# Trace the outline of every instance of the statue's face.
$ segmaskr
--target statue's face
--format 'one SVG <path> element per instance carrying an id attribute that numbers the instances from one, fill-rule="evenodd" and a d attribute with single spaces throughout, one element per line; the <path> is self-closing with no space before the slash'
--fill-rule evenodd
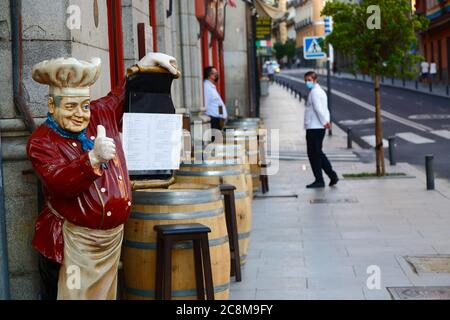
<path id="1" fill-rule="evenodd" d="M 90 120 L 91 111 L 90 110 L 90 99 L 87 97 L 61 97 L 60 101 L 56 101 L 51 97 L 49 97 L 48 108 L 49 108 L 49 112 L 53 117 L 55 121 L 60 127 L 69 132 L 78 133 L 87 128 Z M 55 103 L 59 102 L 59 105 L 55 105 Z"/>

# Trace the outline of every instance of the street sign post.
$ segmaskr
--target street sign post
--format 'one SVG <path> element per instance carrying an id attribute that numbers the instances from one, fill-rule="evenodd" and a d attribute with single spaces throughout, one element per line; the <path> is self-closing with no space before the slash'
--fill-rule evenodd
<path id="1" fill-rule="evenodd" d="M 324 47 L 324 37 L 319 37 L 315 36 L 317 37 L 304 37 L 303 41 L 304 47 L 304 59 L 311 60 L 328 58 L 327 57 L 326 51 Z"/>
<path id="2" fill-rule="evenodd" d="M 333 47 L 329 43 L 328 50 L 329 56 L 327 60 L 327 86 L 328 90 L 327 94 L 329 113 L 330 111 L 330 123 L 332 120 L 332 98 L 331 77 L 331 68 L 333 63 L 334 57 Z M 325 34 L 328 35 L 332 32 L 333 28 L 333 22 L 332 17 L 325 17 L 324 21 L 325 29 Z M 332 130 L 330 127 L 329 132 L 330 137 L 332 134 Z"/>

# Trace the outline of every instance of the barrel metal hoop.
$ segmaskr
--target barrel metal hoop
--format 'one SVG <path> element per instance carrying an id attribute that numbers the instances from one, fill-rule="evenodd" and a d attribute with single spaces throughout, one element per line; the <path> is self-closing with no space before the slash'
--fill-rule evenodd
<path id="1" fill-rule="evenodd" d="M 197 190 L 176 191 L 170 192 L 153 192 L 133 191 L 133 201 L 135 204 L 154 205 L 179 205 L 196 204 L 200 204 L 217 201 L 221 199 L 221 194 L 218 188 L 211 188 L 213 189 Z"/>
<path id="2" fill-rule="evenodd" d="M 145 250 L 156 250 L 157 246 L 157 242 L 147 242 L 135 241 L 124 239 L 123 242 L 123 246 L 130 248 Z M 228 243 L 229 239 L 228 236 L 209 240 L 209 245 L 210 247 L 217 246 L 221 245 L 225 243 Z M 192 249 L 193 245 L 191 241 L 187 241 L 189 242 L 180 242 L 173 245 L 173 249 Z"/>
<path id="3" fill-rule="evenodd" d="M 244 163 L 239 163 L 239 161 L 234 159 L 229 159 L 225 158 L 224 160 L 204 160 L 203 159 L 201 163 L 183 163 L 181 164 L 181 168 L 186 167 L 209 167 L 228 166 L 232 166 L 241 165 Z"/>
<path id="4" fill-rule="evenodd" d="M 234 170 L 214 171 L 183 171 L 181 170 L 176 173 L 176 175 L 181 176 L 227 176 L 243 174 L 245 170 L 241 169 L 239 170 Z"/>
<path id="5" fill-rule="evenodd" d="M 235 199 L 241 199 L 249 197 L 249 193 L 247 191 L 245 192 L 235 192 Z"/>
<path id="6" fill-rule="evenodd" d="M 182 220 L 198 218 L 213 217 L 218 216 L 224 213 L 223 207 L 218 209 L 202 211 L 190 212 L 173 212 L 155 213 L 133 212 L 131 213 L 130 218 L 141 220 Z"/>
<path id="7" fill-rule="evenodd" d="M 155 290 L 147 290 L 127 287 L 125 289 L 127 293 L 138 296 L 150 298 L 155 298 Z M 172 290 L 170 295 L 174 298 L 179 298 L 195 296 L 197 295 L 197 289 L 193 288 L 195 289 L 176 290 Z M 214 286 L 214 293 L 220 293 L 225 291 L 229 289 L 231 283 L 227 283 L 222 285 Z"/>
<path id="8" fill-rule="evenodd" d="M 238 235 L 238 239 L 241 240 L 250 238 L 251 233 L 249 232 L 245 232 L 247 233 L 239 233 Z"/>

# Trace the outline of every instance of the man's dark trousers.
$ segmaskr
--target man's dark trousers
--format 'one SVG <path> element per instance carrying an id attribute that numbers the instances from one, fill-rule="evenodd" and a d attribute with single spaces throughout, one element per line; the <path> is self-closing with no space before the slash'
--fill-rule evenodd
<path id="1" fill-rule="evenodd" d="M 323 169 L 329 178 L 335 177 L 335 173 L 332 168 L 331 164 L 325 154 L 323 153 L 322 148 L 326 130 L 324 129 L 307 129 L 306 132 L 307 150 L 308 156 L 315 178 L 315 182 L 324 182 L 323 177 L 322 171 Z"/>
<path id="2" fill-rule="evenodd" d="M 222 123 L 222 119 L 220 118 L 218 118 L 210 116 L 211 120 L 211 128 L 213 129 L 222 130 L 223 128 Z"/>

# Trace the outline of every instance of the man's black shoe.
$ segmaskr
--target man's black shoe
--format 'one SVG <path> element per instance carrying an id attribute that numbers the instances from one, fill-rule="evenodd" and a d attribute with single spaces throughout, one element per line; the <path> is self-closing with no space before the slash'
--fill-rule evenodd
<path id="1" fill-rule="evenodd" d="M 330 180 L 329 186 L 331 187 L 336 185 L 338 183 L 339 179 L 337 174 L 335 174 Z"/>
<path id="2" fill-rule="evenodd" d="M 311 184 L 306 186 L 306 188 L 312 189 L 317 188 L 323 188 L 325 187 L 325 183 L 323 182 L 319 182 L 317 181 Z"/>

